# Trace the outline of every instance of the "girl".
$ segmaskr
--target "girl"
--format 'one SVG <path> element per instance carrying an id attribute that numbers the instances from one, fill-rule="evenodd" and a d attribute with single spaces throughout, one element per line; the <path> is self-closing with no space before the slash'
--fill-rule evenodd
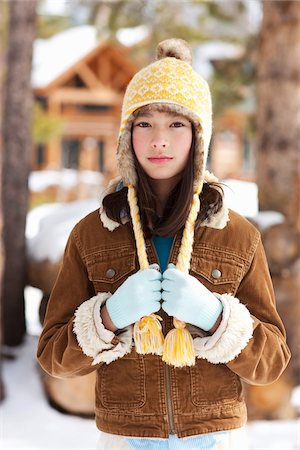
<path id="1" fill-rule="evenodd" d="M 191 68 L 191 53 L 185 41 L 172 39 L 160 43 L 157 50 L 158 60 L 137 73 L 128 86 L 124 99 L 117 157 L 121 177 L 111 182 L 100 209 L 88 215 L 74 227 L 67 244 L 62 266 L 50 299 L 38 348 L 38 359 L 44 370 L 56 377 L 71 377 L 97 371 L 95 414 L 97 426 L 102 431 L 98 449 L 245 449 L 246 445 L 241 435 L 247 417 L 242 383 L 267 384 L 277 379 L 286 367 L 290 354 L 286 344 L 284 328 L 276 310 L 272 286 L 259 232 L 243 218 L 226 208 L 221 189 L 216 180 L 205 168 L 212 127 L 211 99 L 208 84 Z"/>

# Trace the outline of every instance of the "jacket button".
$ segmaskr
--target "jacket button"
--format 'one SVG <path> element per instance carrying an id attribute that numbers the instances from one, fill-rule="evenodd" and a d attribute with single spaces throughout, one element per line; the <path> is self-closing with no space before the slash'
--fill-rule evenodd
<path id="1" fill-rule="evenodd" d="M 116 273 L 115 270 L 110 268 L 110 270 L 109 268 L 106 272 L 106 277 L 110 279 L 114 277 L 115 273 Z"/>
<path id="2" fill-rule="evenodd" d="M 217 269 L 214 269 L 211 274 L 213 278 L 217 279 L 221 277 L 221 271 Z"/>

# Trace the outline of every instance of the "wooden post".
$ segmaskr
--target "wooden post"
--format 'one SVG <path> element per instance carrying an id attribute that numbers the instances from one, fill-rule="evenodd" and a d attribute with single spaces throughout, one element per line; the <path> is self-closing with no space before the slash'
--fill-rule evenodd
<path id="1" fill-rule="evenodd" d="M 46 163 L 46 169 L 57 169 L 61 168 L 61 145 L 59 139 L 54 139 L 49 142 L 47 146 Z M 60 102 L 55 99 L 50 95 L 48 99 L 48 115 L 50 116 L 59 117 L 60 115 L 61 107 Z"/>

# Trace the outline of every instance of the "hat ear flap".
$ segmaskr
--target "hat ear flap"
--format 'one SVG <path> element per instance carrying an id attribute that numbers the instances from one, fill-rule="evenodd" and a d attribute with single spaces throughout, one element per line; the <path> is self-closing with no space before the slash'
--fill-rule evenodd
<path id="1" fill-rule="evenodd" d="M 130 185 L 137 186 L 137 177 L 134 158 L 132 144 L 131 134 L 132 124 L 134 119 L 133 115 L 128 121 L 124 130 L 120 135 L 117 150 L 117 161 L 120 174 L 125 185 Z"/>
<path id="2" fill-rule="evenodd" d="M 203 135 L 200 123 L 197 130 L 195 130 L 195 142 L 194 165 L 194 191 L 195 193 L 200 185 L 202 190 L 202 185 L 204 178 L 204 174 L 206 163 L 207 156 L 207 152 L 205 152 Z"/>

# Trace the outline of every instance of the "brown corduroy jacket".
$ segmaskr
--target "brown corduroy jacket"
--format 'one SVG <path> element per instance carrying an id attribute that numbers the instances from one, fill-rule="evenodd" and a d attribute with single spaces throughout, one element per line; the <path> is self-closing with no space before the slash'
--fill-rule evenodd
<path id="1" fill-rule="evenodd" d="M 214 293 L 218 294 L 224 306 L 222 322 L 215 334 L 211 336 L 194 327 L 190 327 L 197 357 L 195 367 L 175 368 L 166 365 L 159 356 L 137 354 L 132 343 L 132 326 L 115 334 L 104 328 L 100 316 L 101 305 L 130 275 L 139 270 L 132 227 L 130 220 L 117 227 L 105 215 L 100 218 L 99 211 L 95 211 L 78 223 L 73 230 L 67 244 L 62 266 L 50 299 L 38 348 L 38 360 L 46 372 L 56 377 L 74 377 L 97 371 L 95 412 L 97 425 L 104 432 L 127 436 L 167 438 L 172 432 L 181 437 L 237 428 L 246 423 L 246 408 L 243 395 L 242 382 L 261 385 L 274 382 L 284 370 L 290 358 L 282 322 L 277 313 L 271 280 L 259 233 L 250 223 L 231 210 L 224 224 L 204 223 L 195 233 L 190 273 Z M 149 263 L 159 262 L 151 240 L 146 240 Z M 176 264 L 180 243 L 180 236 L 176 236 L 171 252 L 170 262 Z M 173 327 L 172 320 L 162 311 L 164 334 Z"/>

